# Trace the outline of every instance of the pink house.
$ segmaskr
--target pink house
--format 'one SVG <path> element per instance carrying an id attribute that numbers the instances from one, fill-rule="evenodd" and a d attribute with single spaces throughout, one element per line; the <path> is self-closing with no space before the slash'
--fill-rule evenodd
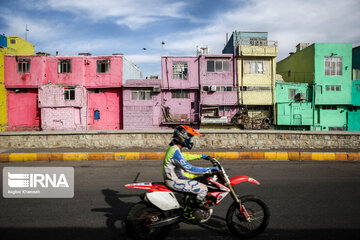
<path id="1" fill-rule="evenodd" d="M 180 124 L 188 124 L 198 128 L 199 122 L 199 57 L 161 57 L 162 75 L 161 83 L 163 99 L 161 105 L 163 114 L 163 118 L 161 124 L 164 126 L 174 126 Z"/>
<path id="2" fill-rule="evenodd" d="M 200 97 L 201 119 L 201 123 L 230 123 L 232 117 L 238 112 L 238 96 L 236 76 L 234 69 L 236 65 L 232 54 L 206 54 L 204 55 L 200 55 Z"/>
<path id="3" fill-rule="evenodd" d="M 88 90 L 88 130 L 100 130 L 123 129 L 122 116 L 122 92 L 121 90 L 123 78 L 123 55 L 112 55 L 110 56 L 106 56 L 86 57 L 84 63 L 86 67 L 85 74 L 85 86 Z"/>
<path id="4" fill-rule="evenodd" d="M 7 90 L 7 106 L 8 124 L 7 131 L 40 130 L 40 110 L 38 107 L 38 86 L 45 83 L 45 65 L 46 57 L 40 55 L 36 56 L 22 55 L 6 55 L 4 58 L 4 74 L 5 86 Z"/>
<path id="5" fill-rule="evenodd" d="M 123 125 L 124 129 L 159 129 L 162 119 L 162 110 L 161 106 L 162 96 L 160 90 L 160 80 L 156 79 L 133 79 L 127 80 L 123 87 L 123 107 L 124 111 L 123 118 Z"/>
<path id="6" fill-rule="evenodd" d="M 38 88 L 17 88 L 15 89 L 7 89 L 7 106 L 8 124 L 7 131 L 40 131 L 40 110 L 38 107 Z"/>
<path id="7" fill-rule="evenodd" d="M 5 86 L 8 90 L 8 116 L 9 130 L 34 129 L 40 129 L 40 111 L 38 107 L 38 101 L 41 108 L 41 125 L 44 130 L 77 130 L 94 129 L 98 130 L 122 128 L 122 95 L 123 55 L 95 56 L 54 56 L 35 55 L 31 56 L 5 56 Z M 38 100 L 38 89 L 41 93 Z M 22 106 L 26 106 L 25 112 Z M 65 116 L 69 117 L 63 120 Z"/>
<path id="8" fill-rule="evenodd" d="M 41 130 L 87 130 L 87 105 L 86 90 L 83 86 L 68 87 L 61 85 L 47 84 L 49 85 L 39 86 L 39 107 L 41 110 Z"/>

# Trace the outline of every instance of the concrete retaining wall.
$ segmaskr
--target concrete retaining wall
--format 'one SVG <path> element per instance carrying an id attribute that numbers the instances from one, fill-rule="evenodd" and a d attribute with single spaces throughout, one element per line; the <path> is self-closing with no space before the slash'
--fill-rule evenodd
<path id="1" fill-rule="evenodd" d="M 201 151 L 205 149 L 207 151 L 214 150 L 218 151 L 222 149 L 226 151 L 265 150 L 277 149 L 281 151 L 296 149 L 298 151 L 311 149 L 325 151 L 360 150 L 360 132 L 310 132 L 288 131 L 249 131 L 227 130 L 200 130 L 203 136 L 194 138 L 195 146 L 194 151 Z M 137 151 L 145 151 L 162 150 L 166 149 L 171 139 L 172 131 L 168 130 L 146 131 L 127 131 L 123 130 L 117 131 L 105 131 L 47 132 L 0 132 L 0 149 L 9 149 L 46 148 L 72 148 L 77 149 L 81 148 L 92 149 L 114 149 L 124 151 L 129 151 L 129 149 L 137 149 Z"/>

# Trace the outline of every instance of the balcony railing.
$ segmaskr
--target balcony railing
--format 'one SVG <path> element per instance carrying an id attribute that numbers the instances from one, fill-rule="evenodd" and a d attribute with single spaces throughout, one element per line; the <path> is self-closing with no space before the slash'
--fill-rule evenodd
<path id="1" fill-rule="evenodd" d="M 239 40 L 238 45 L 242 45 L 255 46 L 276 46 L 278 45 L 278 41 L 268 40 L 263 40 L 255 39 L 257 40 L 251 39 L 242 39 L 244 40 Z"/>
<path id="2" fill-rule="evenodd" d="M 245 56 L 265 56 L 276 57 L 278 53 L 277 41 L 259 40 L 240 40 L 237 45 L 239 57 L 242 53 Z"/>

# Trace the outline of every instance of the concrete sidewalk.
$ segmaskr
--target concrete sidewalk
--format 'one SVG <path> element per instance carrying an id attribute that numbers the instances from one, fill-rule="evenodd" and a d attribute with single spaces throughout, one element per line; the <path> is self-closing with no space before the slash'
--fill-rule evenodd
<path id="1" fill-rule="evenodd" d="M 155 149 L 128 149 L 124 151 L 113 149 L 0 149 L 0 162 L 31 161 L 59 161 L 104 160 L 162 160 L 165 155 L 165 150 Z M 304 161 L 308 160 L 331 161 L 360 161 L 360 150 L 345 149 L 341 149 L 334 151 L 327 151 L 310 149 L 308 150 L 298 150 L 294 149 L 282 151 L 278 150 L 247 150 L 233 149 L 229 150 L 219 149 L 217 150 L 213 150 L 198 152 L 189 152 L 193 154 L 207 154 L 220 160 L 283 160 Z"/>

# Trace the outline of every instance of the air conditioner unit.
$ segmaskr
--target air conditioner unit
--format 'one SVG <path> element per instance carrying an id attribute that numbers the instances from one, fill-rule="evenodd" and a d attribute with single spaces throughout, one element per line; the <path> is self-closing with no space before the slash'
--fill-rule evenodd
<path id="1" fill-rule="evenodd" d="M 210 86 L 209 90 L 212 92 L 215 92 L 216 90 L 216 86 Z"/>
<path id="2" fill-rule="evenodd" d="M 297 100 L 306 100 L 306 94 L 304 93 L 297 93 L 295 97 Z"/>
<path id="3" fill-rule="evenodd" d="M 161 90 L 160 87 L 154 87 L 153 90 L 154 93 L 158 93 L 162 91 Z"/>

